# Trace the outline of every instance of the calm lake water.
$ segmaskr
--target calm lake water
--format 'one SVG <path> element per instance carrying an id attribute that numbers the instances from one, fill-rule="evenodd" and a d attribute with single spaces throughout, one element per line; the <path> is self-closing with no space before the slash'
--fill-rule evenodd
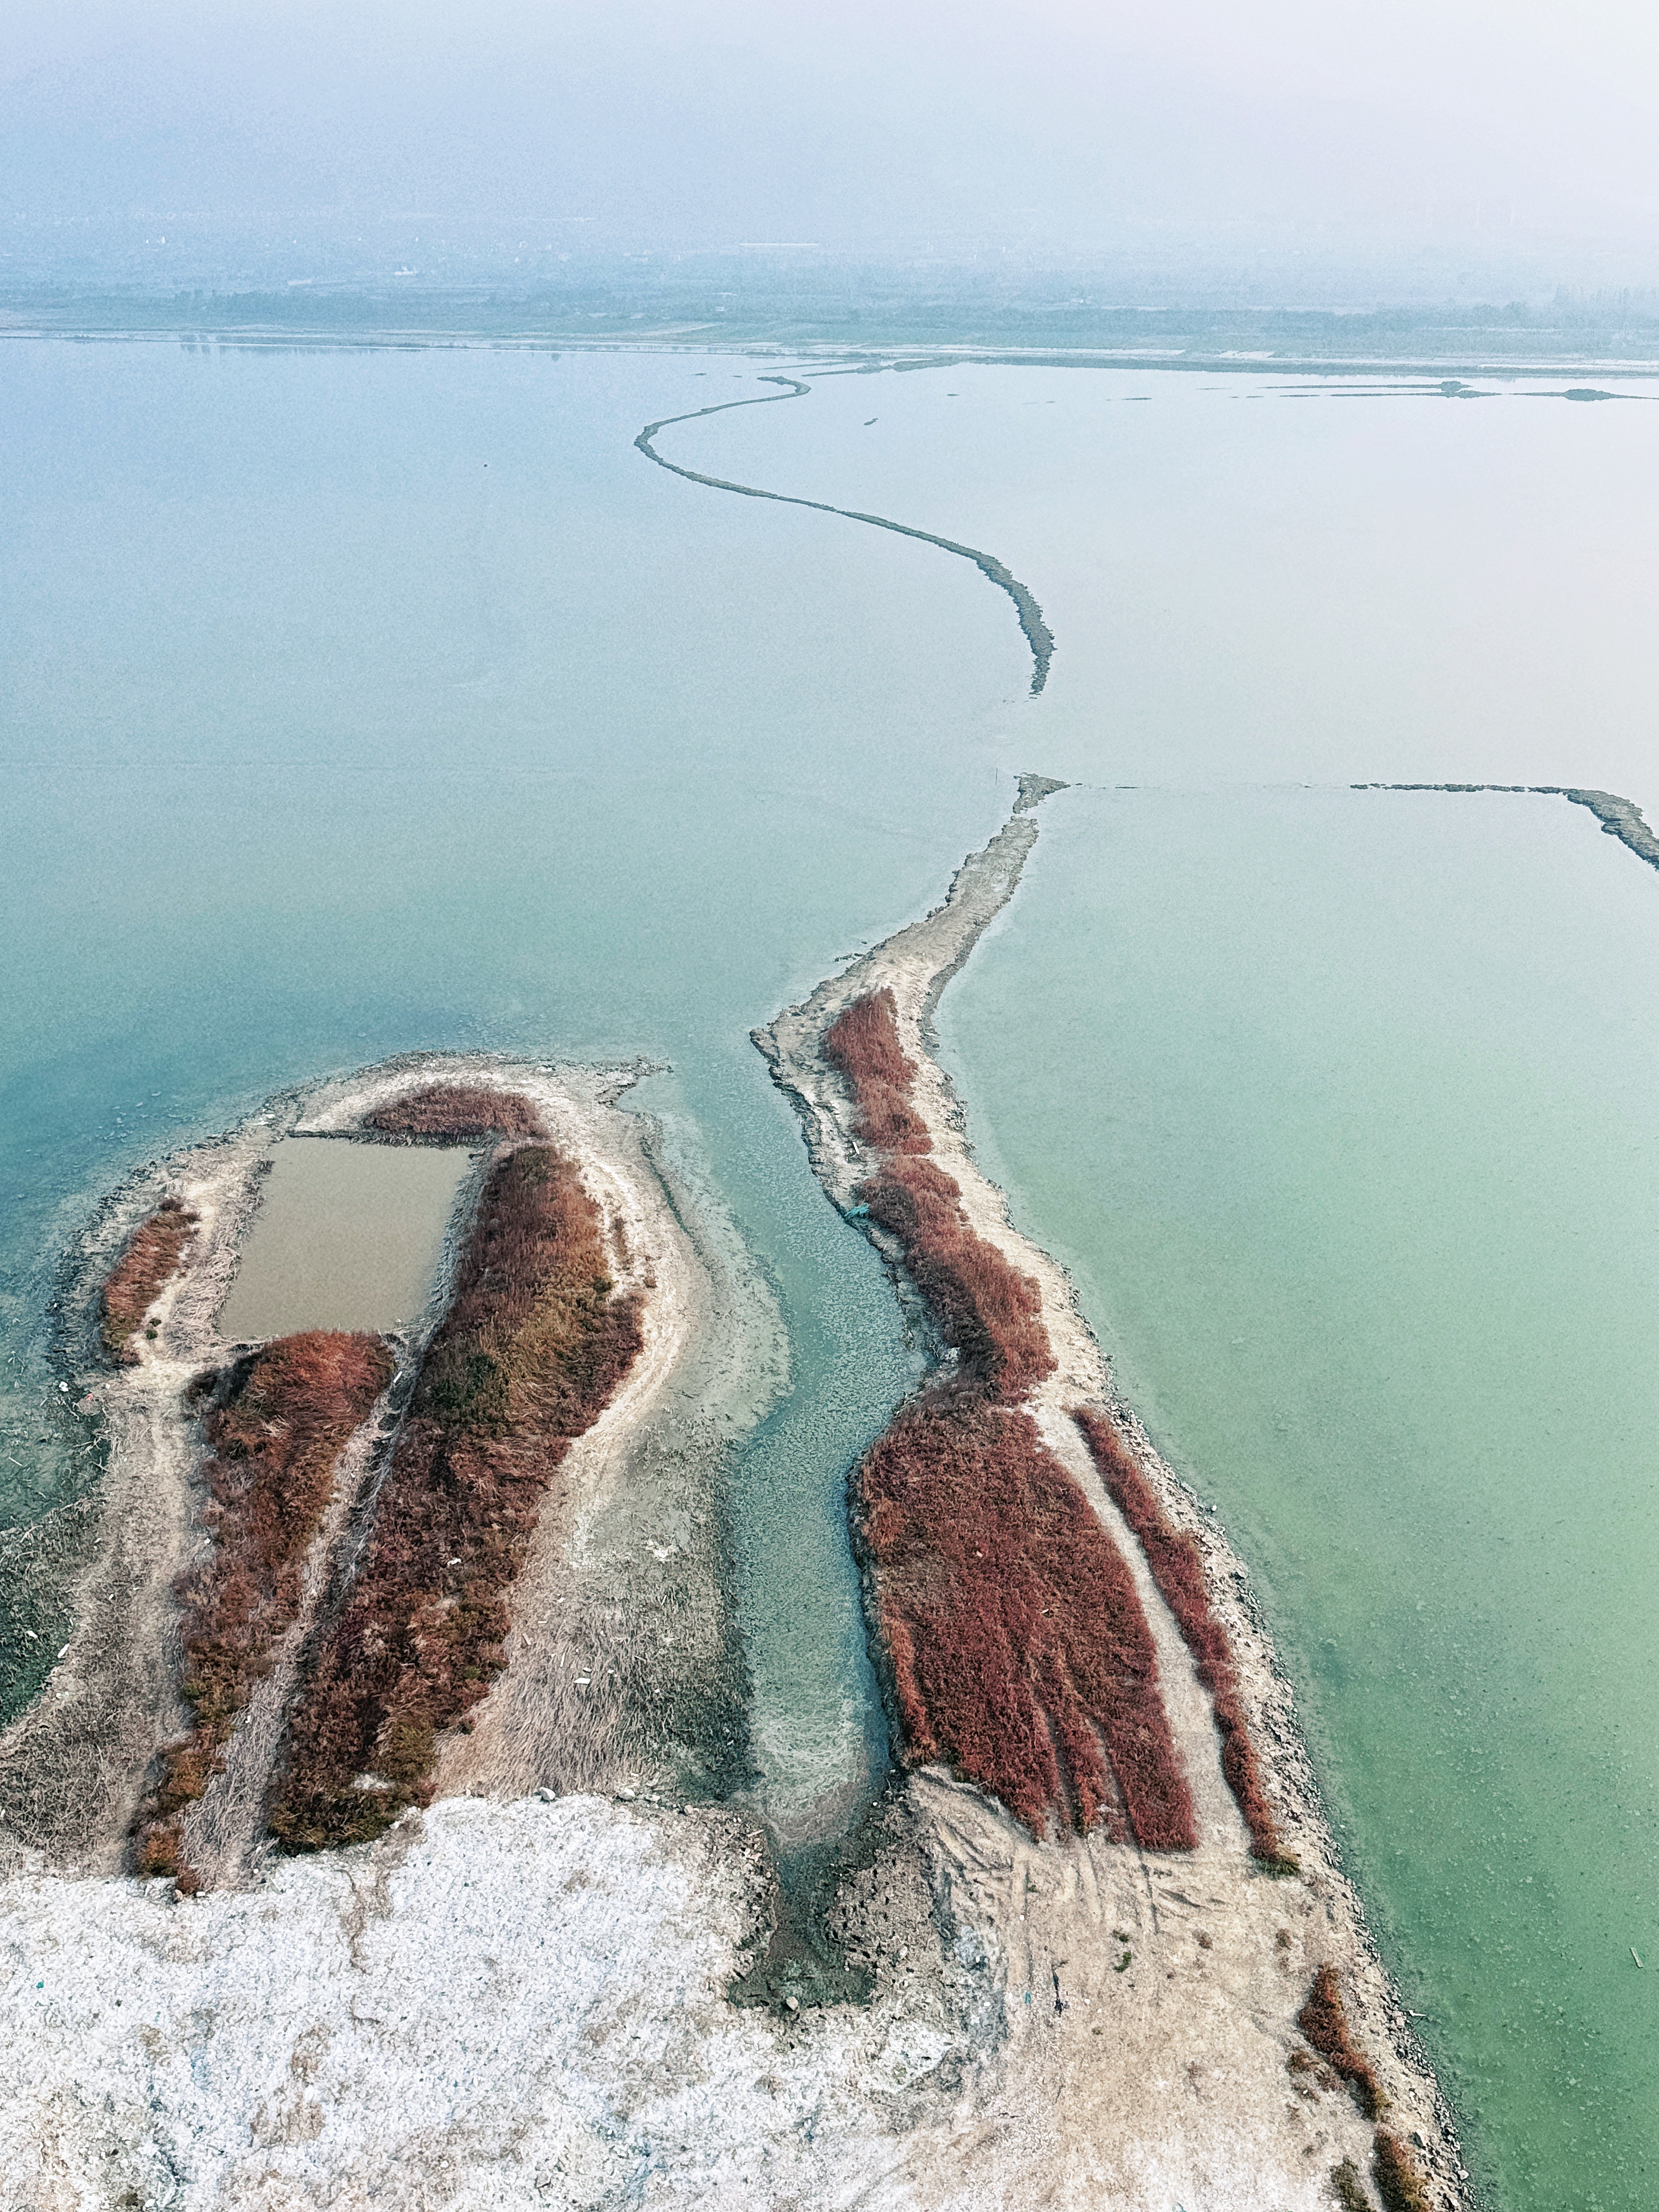
<path id="1" fill-rule="evenodd" d="M 0 410 L 9 424 L 0 520 L 7 698 L 0 885 L 8 966 L 0 1036 L 0 1521 L 28 1519 L 96 1478 L 97 1451 L 57 1389 L 50 1310 L 59 1255 L 112 1184 L 155 1154 L 224 1127 L 279 1087 L 425 1046 L 672 1062 L 654 1097 L 690 1127 L 785 1311 L 791 1382 L 738 1470 L 738 1562 L 755 1676 L 763 1786 L 799 1832 L 880 1753 L 881 1725 L 844 1532 L 843 1476 L 910 1382 L 913 1361 L 874 1255 L 822 1201 L 790 1113 L 749 1042 L 749 1029 L 811 988 L 836 954 L 928 905 L 962 853 L 995 828 L 1012 791 L 988 754 L 940 799 L 937 773 L 1016 656 L 983 622 L 973 572 L 833 539 L 792 511 L 711 499 L 645 464 L 630 444 L 639 423 L 721 388 L 760 391 L 751 363 L 434 351 L 319 356 L 21 344 L 0 347 Z M 0 1625 L 15 1697 L 35 1679 L 19 1620 Z"/>
<path id="2" fill-rule="evenodd" d="M 944 1004 L 948 1044 L 988 1153 L 1027 1225 L 1074 1267 L 1093 1320 L 1170 1454 L 1218 1504 L 1259 1581 L 1304 1698 L 1321 1770 L 1386 1949 L 1470 2123 L 1472 2156 L 1516 2212 L 1654 2200 L 1651 1981 L 1627 1956 L 1659 1951 L 1654 1840 L 1653 1084 L 1656 878 L 1564 803 L 1261 788 L 1387 777 L 1586 781 L 1657 798 L 1644 646 L 1659 566 L 1650 522 L 1659 410 L 1640 394 L 1589 406 L 1537 380 L 1464 397 L 1262 380 L 969 367 L 823 378 L 807 398 L 678 426 L 659 442 L 684 465 L 890 515 L 997 553 L 1036 592 L 1060 643 L 1042 701 L 1010 605 L 967 562 L 850 522 L 699 489 L 631 450 L 642 422 L 763 391 L 774 362 L 450 349 L 327 353 L 11 343 L 0 348 L 0 596 L 7 627 L 0 889 L 9 967 L 0 1024 L 0 1519 L 27 1520 L 96 1479 L 96 1450 L 56 1388 L 50 1308 L 59 1255 L 106 1189 L 154 1154 L 224 1127 L 278 1087 L 422 1046 L 672 1061 L 654 1086 L 779 1292 L 791 1381 L 738 1468 L 737 1545 L 763 1798 L 794 1836 L 881 1752 L 843 1522 L 844 1473 L 908 1382 L 912 1361 L 874 1257 L 823 1202 L 747 1033 L 851 951 L 930 905 L 1030 768 L 1093 786 L 1049 802 L 1028 884 Z"/>
<path id="3" fill-rule="evenodd" d="M 1469 2154 L 1507 2207 L 1649 2207 L 1659 2194 L 1659 878 L 1559 799 L 1233 789 L 1188 794 L 1073 792 L 1052 803 L 1022 893 L 944 1000 L 942 1030 L 984 1159 L 1026 1229 L 1070 1266 L 1123 1386 L 1176 1465 L 1219 1511 L 1248 1560 L 1295 1680 L 1342 1842 L 1409 2005 L 1470 2130 Z"/>

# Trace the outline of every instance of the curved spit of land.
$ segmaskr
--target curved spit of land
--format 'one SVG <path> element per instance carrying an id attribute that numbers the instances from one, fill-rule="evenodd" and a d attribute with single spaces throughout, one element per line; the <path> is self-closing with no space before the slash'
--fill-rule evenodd
<path id="1" fill-rule="evenodd" d="M 76 1593 L 78 1623 L 38 1702 L 0 1737 L 0 1842 L 83 1870 L 173 1875 L 189 1893 L 241 1881 L 272 1856 L 374 1838 L 409 1807 L 461 1787 L 679 1786 L 720 1795 L 744 1770 L 744 1674 L 726 1594 L 721 1447 L 665 1400 L 690 1389 L 708 1283 L 653 1161 L 649 1126 L 613 1105 L 634 1075 L 425 1057 L 280 1102 L 229 1138 L 154 1169 L 148 1211 L 102 1264 L 96 1342 L 106 1370 L 88 1390 L 112 1440 L 100 1509 L 104 1533 Z M 222 1340 L 217 1328 L 273 1135 L 469 1146 L 476 1163 L 434 1304 L 420 1324 L 390 1337 L 317 1329 L 251 1346 Z M 625 1494 L 642 1453 L 652 1468 L 647 1497 Z"/>
<path id="2" fill-rule="evenodd" d="M 635 439 L 635 446 L 656 465 L 692 483 L 744 496 L 792 505 L 854 520 L 927 544 L 971 562 L 1012 600 L 1034 661 L 1030 695 L 1035 697 L 1043 691 L 1054 650 L 1054 638 L 1033 592 L 993 555 L 940 536 L 872 513 L 844 509 L 828 503 L 751 486 L 702 473 L 669 460 L 656 450 L 653 440 L 665 428 L 739 408 L 805 397 L 811 386 L 801 380 L 779 375 L 759 380 L 789 387 L 761 398 L 727 402 L 647 424 Z"/>
<path id="3" fill-rule="evenodd" d="M 1391 782 L 1353 785 L 1351 788 L 1448 793 L 1505 793 L 1523 795 L 1557 795 L 1592 812 L 1601 822 L 1604 834 L 1616 837 L 1645 863 L 1659 869 L 1659 838 L 1646 823 L 1641 808 L 1624 796 L 1589 787 L 1552 786 L 1530 786 L 1468 782 Z"/>
<path id="4" fill-rule="evenodd" d="M 1025 2020 L 1024 2083 L 1061 2139 L 1054 2166 L 1028 2173 L 1030 2195 L 1046 2199 L 1079 2137 L 1112 2149 L 1094 2168 L 1109 2200 L 1140 2203 L 1155 2173 L 1171 2200 L 1243 2205 L 1371 2202 L 1365 2172 L 1389 2208 L 1460 2203 L 1462 2174 L 1449 2112 L 1364 1930 L 1358 1899 L 1340 1868 L 1283 1680 L 1237 1559 L 1119 1398 L 1062 1269 L 1018 1232 L 967 1145 L 963 1112 L 935 1056 L 932 1018 L 941 990 L 1014 890 L 1038 832 L 1032 811 L 1053 783 L 1027 777 L 1009 821 L 957 873 L 945 901 L 779 1016 L 755 1041 L 799 1112 L 814 1169 L 830 1197 L 878 1247 L 934 1356 L 933 1375 L 854 1474 L 850 1498 L 871 1626 L 908 1775 L 904 1794 L 927 1826 L 951 1917 L 1006 1960 L 1008 1997 Z"/>

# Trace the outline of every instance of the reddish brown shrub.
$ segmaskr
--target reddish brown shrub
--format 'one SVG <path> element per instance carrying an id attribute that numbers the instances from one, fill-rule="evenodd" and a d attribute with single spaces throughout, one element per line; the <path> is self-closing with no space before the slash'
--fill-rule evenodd
<path id="1" fill-rule="evenodd" d="M 900 1044 L 896 1024 L 896 1004 L 890 988 L 854 1000 L 824 1032 L 820 1046 L 823 1055 L 844 1074 L 861 1111 L 854 1131 L 860 1142 L 881 1152 L 924 1153 L 933 1149 L 926 1121 L 910 1103 L 908 1097 L 916 1070 Z"/>
<path id="2" fill-rule="evenodd" d="M 858 1480 L 861 1545 L 871 1571 L 908 1754 L 915 1762 L 942 1758 L 1002 1802 L 1036 1835 L 1054 1808 L 1086 1830 L 1102 1816 L 1150 1848 L 1190 1850 L 1196 1840 L 1190 1796 L 1160 1698 L 1152 1639 L 1127 1565 L 1065 1471 L 1046 1449 L 1031 1417 L 964 1392 L 904 1409 L 864 1461 Z"/>
<path id="3" fill-rule="evenodd" d="M 944 1339 L 960 1352 L 963 1375 L 1013 1403 L 1056 1365 L 1041 1317 L 1041 1297 L 1035 1284 L 969 1225 L 962 1210 L 960 1186 L 923 1156 L 933 1149 L 926 1122 L 908 1101 L 916 1070 L 898 1041 L 893 993 L 884 988 L 854 1000 L 824 1032 L 820 1049 L 845 1074 L 860 1109 L 855 1132 L 860 1141 L 884 1154 L 882 1170 L 862 1184 L 856 1194 L 870 1216 L 899 1241 L 907 1271 L 933 1312 Z"/>
<path id="4" fill-rule="evenodd" d="M 179 1812 L 204 1790 L 254 1681 L 268 1672 L 275 1644 L 299 1611 L 302 1561 L 329 1501 L 338 1455 L 392 1378 L 392 1359 L 381 1340 L 367 1335 L 312 1332 L 277 1340 L 234 1370 L 228 1395 L 209 1417 L 208 1524 L 216 1541 L 211 1557 L 183 1578 L 183 1693 L 192 1711 L 192 1732 L 165 1754 L 162 1776 L 144 1808 L 135 1844 L 135 1865 L 141 1875 L 179 1871 Z"/>
<path id="5" fill-rule="evenodd" d="M 530 1146 L 501 1158 L 489 1172 L 452 1305 L 431 1345 L 415 1401 L 381 1491 L 366 1559 L 343 1611 L 322 1644 L 311 1680 L 293 1717 L 289 1759 L 270 1823 L 286 1847 L 297 1851 L 363 1840 L 380 1832 L 409 1803 L 425 1801 L 437 1733 L 483 1697 L 502 1663 L 508 1589 L 523 1559 L 546 1491 L 572 1439 L 590 1426 L 631 1365 L 641 1341 L 638 1297 L 613 1297 L 601 1239 L 601 1218 L 572 1164 L 549 1146 Z"/>
<path id="6" fill-rule="evenodd" d="M 1237 1687 L 1233 1653 L 1225 1630 L 1212 1611 L 1201 1554 L 1192 1535 L 1176 1530 L 1167 1520 L 1126 1439 L 1104 1413 L 1085 1408 L 1075 1417 L 1108 1490 L 1141 1544 L 1153 1576 L 1193 1655 L 1200 1680 L 1210 1693 L 1222 1745 L 1223 1772 L 1246 1820 L 1255 1859 L 1275 1872 L 1291 1872 L 1297 1862 L 1282 1849 L 1276 1817 L 1264 1787 Z"/>
<path id="7" fill-rule="evenodd" d="M 104 1285 L 101 1294 L 101 1338 L 105 1348 L 119 1364 L 136 1364 L 137 1354 L 131 1341 L 162 1289 L 177 1269 L 198 1218 L 169 1196 L 137 1231 Z"/>
<path id="8" fill-rule="evenodd" d="M 1297 2017 L 1297 2023 L 1311 2047 L 1349 2084 L 1360 2111 L 1368 2120 L 1376 2121 L 1387 2104 L 1370 2062 L 1352 2040 L 1335 1968 L 1328 1962 L 1317 1970 L 1307 1999 Z"/>
<path id="9" fill-rule="evenodd" d="M 457 1142 L 476 1139 L 492 1133 L 526 1137 L 544 1136 L 544 1126 L 530 1099 L 485 1085 L 435 1085 L 389 1101 L 363 1115 L 364 1127 L 411 1141 Z"/>
<path id="10" fill-rule="evenodd" d="M 1041 1316 L 1041 1296 L 1035 1283 L 1013 1267 L 999 1249 L 972 1230 L 961 1210 L 959 1185 L 931 1161 L 897 1156 L 860 1187 L 859 1195 L 872 1217 L 900 1242 L 906 1269 L 933 1310 L 945 1340 L 959 1350 L 963 1373 L 1008 1403 L 1018 1401 L 1057 1365 Z"/>
<path id="11" fill-rule="evenodd" d="M 1374 2135 L 1373 2172 L 1386 2212 L 1432 2212 L 1432 2205 L 1422 2178 L 1408 2151 L 1391 2135 L 1379 2129 Z"/>

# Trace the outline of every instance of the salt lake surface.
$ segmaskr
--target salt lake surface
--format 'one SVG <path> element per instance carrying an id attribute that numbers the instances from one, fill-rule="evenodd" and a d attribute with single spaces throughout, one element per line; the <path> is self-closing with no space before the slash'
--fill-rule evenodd
<path id="1" fill-rule="evenodd" d="M 1650 2203 L 1655 2168 L 1646 1976 L 1606 1964 L 1659 1892 L 1651 1824 L 1650 1522 L 1642 1519 L 1650 1106 L 1648 943 L 1659 880 L 1562 803 L 1261 792 L 1262 783 L 1403 777 L 1592 782 L 1655 799 L 1644 642 L 1657 558 L 1648 525 L 1659 413 L 1639 384 L 1615 403 L 1567 403 L 1561 377 L 1457 395 L 1293 380 L 957 366 L 818 380 L 807 398 L 678 425 L 659 445 L 684 465 L 890 515 L 996 553 L 1037 593 L 1060 644 L 1042 701 L 1010 605 L 967 562 L 856 524 L 703 490 L 649 466 L 630 445 L 642 422 L 762 391 L 780 364 L 708 356 L 10 343 L 0 349 L 8 440 L 0 540 L 8 677 L 0 887 L 9 957 L 1 1050 L 0 1510 L 25 1522 L 96 1480 L 96 1449 L 57 1390 L 51 1310 L 58 1256 L 106 1188 L 157 1152 L 222 1128 L 281 1086 L 423 1046 L 673 1062 L 650 1086 L 776 1286 L 791 1340 L 790 1384 L 738 1466 L 736 1534 L 763 1802 L 800 1834 L 881 1747 L 842 1517 L 842 1478 L 915 1370 L 875 1260 L 823 1203 L 746 1033 L 854 949 L 923 908 L 1003 815 L 1018 769 L 1166 790 L 1053 802 L 1030 884 L 945 1006 L 957 1072 L 1028 1225 L 1076 1267 L 1091 1311 L 1170 1453 L 1225 1510 L 1304 1691 L 1322 1771 L 1386 1948 L 1471 2120 L 1474 2158 L 1514 2208 Z M 1528 1550 L 1496 1504 L 1511 1489 L 1560 1528 Z M 1063 1174 L 1096 1194 L 1060 1218 Z M 27 1690 L 15 1620 L 0 1652 Z"/>

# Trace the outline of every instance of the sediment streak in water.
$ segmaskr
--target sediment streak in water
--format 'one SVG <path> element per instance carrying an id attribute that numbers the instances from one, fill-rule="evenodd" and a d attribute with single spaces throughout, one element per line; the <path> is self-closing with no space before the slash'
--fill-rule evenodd
<path id="1" fill-rule="evenodd" d="M 746 485 L 694 471 L 665 459 L 653 443 L 658 433 L 673 425 L 742 407 L 805 397 L 811 386 L 795 378 L 775 376 L 760 380 L 790 387 L 760 398 L 724 403 L 647 424 L 634 441 L 635 447 L 656 465 L 692 483 L 752 498 L 793 505 L 852 520 L 933 545 L 972 562 L 996 586 L 1012 599 L 1034 661 L 1030 696 L 1037 696 L 1044 688 L 1054 649 L 1054 641 L 1034 594 L 996 556 L 942 536 L 873 514 L 841 508 L 825 502 Z"/>

